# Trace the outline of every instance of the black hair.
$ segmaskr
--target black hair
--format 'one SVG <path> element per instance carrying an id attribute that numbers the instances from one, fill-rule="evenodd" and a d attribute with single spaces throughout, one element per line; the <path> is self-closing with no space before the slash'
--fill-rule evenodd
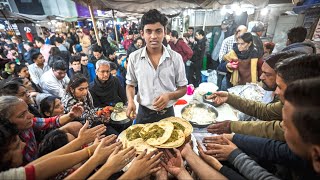
<path id="1" fill-rule="evenodd" d="M 49 52 L 49 54 L 54 56 L 55 55 L 60 55 L 61 53 L 61 52 L 59 48 L 54 46 L 53 48 L 52 46 Z"/>
<path id="2" fill-rule="evenodd" d="M 82 57 L 84 56 L 88 56 L 84 53 L 80 53 L 79 55 Z"/>
<path id="3" fill-rule="evenodd" d="M 81 62 L 81 56 L 79 55 L 74 55 L 76 56 L 72 56 L 70 60 L 70 64 L 72 64 L 74 62 Z"/>
<path id="4" fill-rule="evenodd" d="M 49 96 L 45 97 L 42 101 L 41 99 L 40 106 L 40 112 L 42 116 L 46 118 L 51 117 L 52 117 L 54 108 L 55 106 L 55 101 L 56 99 L 60 99 L 59 97 L 55 96 Z M 46 113 L 49 113 L 49 116 L 46 115 Z"/>
<path id="5" fill-rule="evenodd" d="M 157 10 L 156 9 L 152 9 L 150 10 L 143 15 L 141 19 L 141 30 L 144 30 L 144 26 L 148 24 L 154 24 L 158 22 L 165 28 L 166 28 L 168 21 L 168 20 L 165 15 L 161 13 Z"/>
<path id="6" fill-rule="evenodd" d="M 26 41 L 22 44 L 25 44 L 31 47 L 33 47 L 34 46 L 32 42 Z"/>
<path id="7" fill-rule="evenodd" d="M 178 40 L 178 32 L 176 30 L 172 30 L 171 32 L 171 36 L 174 37 L 176 37 Z"/>
<path id="8" fill-rule="evenodd" d="M 67 69 L 67 65 L 65 61 L 63 60 L 58 60 L 54 62 L 52 67 L 54 71 L 55 70 L 59 70 L 66 71 Z"/>
<path id="9" fill-rule="evenodd" d="M 68 144 L 68 141 L 67 134 L 63 131 L 59 129 L 55 129 L 47 134 L 42 141 L 39 146 L 39 157 L 43 156 L 52 152 L 58 149 L 67 144 Z"/>
<path id="10" fill-rule="evenodd" d="M 275 72 L 276 71 L 278 76 L 280 76 L 287 85 L 296 80 L 303 79 L 320 76 L 320 70 L 319 72 L 320 67 L 320 63 L 319 58 L 320 60 L 320 55 L 300 55 L 292 57 L 284 59 L 284 60 L 276 64 Z"/>
<path id="11" fill-rule="evenodd" d="M 14 75 L 15 77 L 19 77 L 19 74 L 23 68 L 28 68 L 27 65 L 23 64 L 16 64 L 14 70 Z"/>
<path id="12" fill-rule="evenodd" d="M 249 32 L 245 32 L 247 33 L 243 33 L 239 38 L 241 38 L 244 42 L 248 43 L 253 42 L 253 37 L 251 33 Z"/>
<path id="13" fill-rule="evenodd" d="M 39 55 L 43 55 L 40 53 L 41 52 L 32 54 L 32 57 L 31 57 L 34 62 L 39 56 Z"/>
<path id="14" fill-rule="evenodd" d="M 188 29 L 192 29 L 194 32 L 194 27 L 188 27 Z"/>
<path id="15" fill-rule="evenodd" d="M 40 37 L 35 37 L 34 40 L 42 43 L 43 44 L 45 44 L 44 39 Z"/>
<path id="16" fill-rule="evenodd" d="M 110 49 L 106 52 L 106 57 L 109 58 L 109 55 L 113 55 L 115 51 L 116 50 Z"/>
<path id="17" fill-rule="evenodd" d="M 199 33 L 197 34 L 201 35 L 205 37 L 205 32 L 201 29 L 197 30 L 196 33 Z"/>
<path id="18" fill-rule="evenodd" d="M 292 119 L 294 125 L 297 129 L 304 142 L 309 143 L 316 144 L 320 145 L 320 110 L 319 112 L 320 106 L 320 79 L 318 76 L 317 78 L 303 79 L 295 81 L 288 85 L 284 95 L 285 99 L 292 104 L 295 108 Z"/>
<path id="19" fill-rule="evenodd" d="M 4 161 L 5 155 L 9 152 L 10 148 L 9 150 L 10 145 L 18 140 L 17 137 L 17 136 L 19 132 L 15 124 L 11 123 L 8 119 L 5 118 L 0 116 L 0 170 L 1 172 L 9 169 L 12 168 L 11 165 L 11 159 Z"/>
<path id="20" fill-rule="evenodd" d="M 117 70 L 118 68 L 116 64 L 112 62 L 110 62 L 110 70 L 112 71 L 113 70 Z"/>
<path id="21" fill-rule="evenodd" d="M 93 52 L 97 52 L 102 53 L 103 52 L 103 48 L 100 46 L 96 44 L 94 46 L 93 44 L 92 50 Z"/>
<path id="22" fill-rule="evenodd" d="M 1 96 L 7 96 L 11 95 L 12 96 L 16 96 L 18 94 L 20 86 L 21 86 L 23 85 L 18 82 L 10 81 L 6 83 L 0 88 L 1 92 L 0 93 Z"/>
<path id="23" fill-rule="evenodd" d="M 70 81 L 66 89 L 66 92 L 70 93 L 71 95 L 72 93 L 71 89 L 73 89 L 73 90 L 82 84 L 82 83 L 87 82 L 89 81 L 87 79 L 83 74 L 79 73 L 75 73 L 71 80 Z"/>
<path id="24" fill-rule="evenodd" d="M 287 36 L 291 44 L 293 43 L 302 42 L 306 39 L 307 33 L 307 29 L 301 26 L 297 27 L 295 27 L 291 29 L 288 31 Z"/>
<path id="25" fill-rule="evenodd" d="M 60 44 L 64 43 L 63 42 L 63 39 L 60 37 L 56 37 L 55 40 L 57 42 Z"/>
<path id="26" fill-rule="evenodd" d="M 142 41 L 144 45 L 144 41 L 141 37 L 137 37 L 134 41 L 133 43 L 136 44 L 138 40 L 142 40 Z"/>

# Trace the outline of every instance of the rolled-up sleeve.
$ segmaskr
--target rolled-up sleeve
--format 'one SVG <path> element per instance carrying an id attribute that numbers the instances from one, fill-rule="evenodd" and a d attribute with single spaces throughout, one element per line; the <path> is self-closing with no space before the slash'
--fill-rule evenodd
<path id="1" fill-rule="evenodd" d="M 53 116 L 55 117 L 45 118 L 39 118 L 37 117 L 33 118 L 33 127 L 40 130 L 45 130 L 49 128 L 54 128 L 61 127 L 60 121 L 59 120 L 60 116 Z"/>
<path id="2" fill-rule="evenodd" d="M 135 69 L 134 65 L 136 60 L 135 61 L 136 56 L 135 55 L 134 57 L 135 53 L 131 54 L 130 54 L 128 62 L 127 70 L 126 79 L 126 83 L 127 85 L 131 85 L 136 87 L 137 85 L 137 80 L 134 69 Z"/>
<path id="3" fill-rule="evenodd" d="M 175 52 L 175 57 L 172 59 L 174 59 L 175 79 L 177 88 L 178 87 L 186 86 L 188 83 L 186 76 L 185 67 L 184 63 L 180 54 L 176 53 Z"/>

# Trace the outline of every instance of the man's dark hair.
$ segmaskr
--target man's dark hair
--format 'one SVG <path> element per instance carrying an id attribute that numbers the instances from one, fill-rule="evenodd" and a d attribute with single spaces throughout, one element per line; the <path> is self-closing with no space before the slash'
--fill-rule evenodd
<path id="1" fill-rule="evenodd" d="M 43 44 L 45 44 L 44 40 L 42 39 L 44 38 L 39 37 L 35 37 L 34 40 L 42 43 Z"/>
<path id="2" fill-rule="evenodd" d="M 144 44 L 144 40 L 140 37 L 139 37 L 134 40 L 134 44 L 136 44 L 138 40 L 142 40 Z"/>
<path id="3" fill-rule="evenodd" d="M 53 70 L 59 70 L 66 71 L 67 69 L 67 65 L 65 61 L 61 60 L 58 60 L 53 63 L 53 68 L 52 66 Z"/>
<path id="4" fill-rule="evenodd" d="M 144 26 L 148 24 L 154 24 L 158 22 L 163 26 L 165 27 L 163 28 L 166 28 L 168 21 L 168 20 L 165 15 L 161 13 L 157 10 L 155 9 L 151 9 L 153 10 L 150 10 L 143 15 L 141 19 L 141 30 L 144 30 Z"/>
<path id="5" fill-rule="evenodd" d="M 288 31 L 287 36 L 291 44 L 294 43 L 302 42 L 306 39 L 307 33 L 307 29 L 301 26 L 297 27 L 295 27 L 293 28 Z"/>
<path id="6" fill-rule="evenodd" d="M 176 30 L 172 30 L 171 32 L 171 36 L 174 37 L 178 39 L 178 32 Z"/>
<path id="7" fill-rule="evenodd" d="M 320 106 L 320 79 L 318 76 L 317 78 L 305 79 L 298 80 L 293 82 L 294 83 L 289 84 L 284 95 L 285 99 L 292 104 L 295 108 L 292 119 L 294 125 L 297 129 L 304 142 L 314 144 L 320 144 L 320 110 L 319 112 Z"/>
<path id="8" fill-rule="evenodd" d="M 63 131 L 59 129 L 56 129 L 47 134 L 42 141 L 39 146 L 39 157 L 43 156 L 52 152 L 60 148 L 68 143 L 68 141 L 67 134 Z"/>
<path id="9" fill-rule="evenodd" d="M 70 60 L 70 64 L 72 64 L 74 62 L 81 62 L 81 56 L 79 55 L 74 55 L 76 56 L 72 56 Z"/>
<path id="10" fill-rule="evenodd" d="M 39 56 L 39 55 L 43 55 L 40 53 L 41 52 L 32 54 L 32 57 L 31 57 L 34 62 Z"/>
<path id="11" fill-rule="evenodd" d="M 205 32 L 201 29 L 197 30 L 196 33 L 198 33 L 200 35 L 205 36 Z"/>
<path id="12" fill-rule="evenodd" d="M 9 148 L 11 144 L 17 141 L 17 136 L 19 132 L 15 124 L 12 123 L 7 119 L 3 117 L 0 117 L 0 170 L 1 172 L 9 169 L 12 168 L 11 165 L 11 159 L 4 161 L 4 159 L 5 155 L 9 152 Z"/>
<path id="13" fill-rule="evenodd" d="M 270 55 L 271 56 L 266 57 L 265 62 L 266 63 L 273 69 L 275 69 L 276 64 L 279 62 L 280 62 L 285 59 L 297 56 L 301 53 L 299 53 L 295 51 L 280 51 L 282 52 L 278 52 Z"/>
<path id="14" fill-rule="evenodd" d="M 311 78 L 312 77 L 316 77 L 320 76 L 320 70 L 319 72 L 320 66 L 320 60 L 319 62 L 320 55 L 300 55 L 285 59 L 282 61 L 276 64 L 275 72 L 276 71 L 278 76 L 280 76 L 287 85 L 296 80 L 303 79 Z"/>
<path id="15" fill-rule="evenodd" d="M 110 70 L 112 71 L 113 70 L 117 70 L 118 68 L 116 64 L 112 62 L 110 64 Z"/>
<path id="16" fill-rule="evenodd" d="M 103 52 L 103 48 L 100 46 L 96 44 L 96 45 L 93 46 L 92 49 L 93 52 L 97 52 L 102 53 Z"/>
<path id="17" fill-rule="evenodd" d="M 82 57 L 87 56 L 85 53 L 80 53 L 81 58 Z"/>
<path id="18" fill-rule="evenodd" d="M 194 28 L 192 27 L 188 27 L 188 29 L 192 29 L 194 32 Z"/>
<path id="19" fill-rule="evenodd" d="M 19 75 L 18 75 L 21 71 L 23 68 L 27 68 L 27 65 L 23 64 L 16 64 L 14 68 L 14 75 L 15 77 L 19 77 Z"/>
<path id="20" fill-rule="evenodd" d="M 8 81 L 10 82 L 5 83 L 0 89 L 0 96 L 16 96 L 18 94 L 20 86 L 21 86 L 23 85 L 18 82 Z"/>
<path id="21" fill-rule="evenodd" d="M 113 55 L 115 51 L 113 49 L 109 49 L 106 53 L 106 57 L 109 58 L 109 55 Z"/>
<path id="22" fill-rule="evenodd" d="M 63 42 L 62 38 L 58 37 L 56 37 L 55 40 L 57 42 L 60 44 L 64 43 Z"/>

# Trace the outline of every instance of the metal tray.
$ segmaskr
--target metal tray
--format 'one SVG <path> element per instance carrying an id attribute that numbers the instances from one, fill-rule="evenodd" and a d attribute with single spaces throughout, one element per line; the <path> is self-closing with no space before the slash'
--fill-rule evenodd
<path id="1" fill-rule="evenodd" d="M 187 109 L 191 106 L 195 105 L 195 107 L 203 108 L 209 110 L 207 111 L 215 113 L 216 117 L 218 117 L 218 112 L 215 107 L 209 104 L 203 103 L 193 103 L 189 104 L 183 108 L 182 107 L 181 114 L 182 118 L 183 118 L 190 122 L 194 127 L 203 128 L 204 128 L 213 123 L 216 122 L 216 119 L 213 119 L 212 122 L 211 122 L 207 124 L 199 124 L 196 122 L 189 119 L 184 118 L 184 116 L 183 115 L 186 110 Z"/>

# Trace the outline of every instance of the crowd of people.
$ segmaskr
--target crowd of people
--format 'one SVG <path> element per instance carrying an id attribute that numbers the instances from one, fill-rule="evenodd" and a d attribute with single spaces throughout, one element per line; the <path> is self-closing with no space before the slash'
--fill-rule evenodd
<path id="1" fill-rule="evenodd" d="M 21 40 L 18 36 L 8 37 L 3 35 L 0 40 L 1 49 L 0 116 L 0 179 L 137 179 L 154 177 L 158 179 L 165 179 L 174 177 L 178 179 L 254 179 L 320 179 L 320 121 L 319 117 L 320 59 L 312 43 L 306 40 L 307 30 L 302 27 L 293 27 L 287 34 L 287 47 L 280 52 L 273 53 L 274 44 L 270 42 L 263 43 L 260 38 L 264 30 L 264 24 L 258 23 L 252 28 L 252 32 L 247 32 L 247 26 L 241 25 L 233 30 L 226 19 L 212 30 L 211 38 L 207 39 L 204 31 L 191 28 L 182 36 L 175 30 L 170 31 L 166 28 L 168 21 L 165 15 L 156 10 L 151 10 L 143 15 L 139 29 L 122 27 L 118 35 L 126 37 L 121 42 L 127 54 L 117 56 L 118 42 L 114 31 L 110 28 L 100 36 L 101 46 L 97 44 L 97 40 L 93 32 L 84 28 L 72 29 L 67 33 L 49 33 L 44 37 L 36 37 L 33 42 Z M 265 91 L 273 91 L 273 101 L 267 104 L 244 99 L 225 91 L 218 91 L 208 97 L 218 105 L 227 103 L 244 113 L 259 119 L 261 121 L 223 121 L 208 126 L 207 131 L 215 135 L 204 138 L 202 142 L 187 142 L 178 149 L 159 150 L 149 153 L 143 152 L 138 155 L 133 147 L 123 148 L 122 142 L 117 141 L 117 136 L 124 128 L 111 124 L 109 115 L 95 113 L 100 109 L 120 102 L 127 105 L 126 114 L 128 118 L 139 124 L 156 122 L 166 117 L 175 116 L 173 106 L 179 98 L 185 95 L 188 83 L 197 87 L 201 82 L 201 72 L 204 57 L 208 58 L 208 67 L 218 71 L 218 87 L 222 89 L 222 79 L 226 79 L 226 87 L 262 82 Z M 194 152 L 192 145 L 197 147 L 198 153 Z M 130 163 L 126 171 L 121 170 Z M 139 104 L 137 109 L 135 101 Z"/>

